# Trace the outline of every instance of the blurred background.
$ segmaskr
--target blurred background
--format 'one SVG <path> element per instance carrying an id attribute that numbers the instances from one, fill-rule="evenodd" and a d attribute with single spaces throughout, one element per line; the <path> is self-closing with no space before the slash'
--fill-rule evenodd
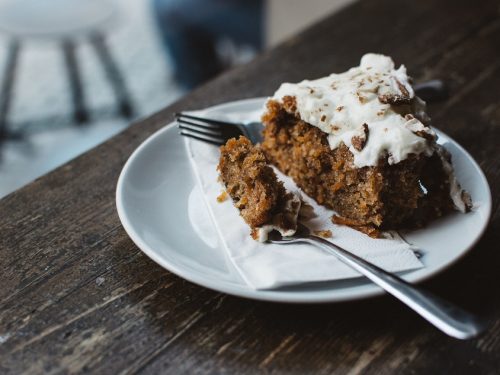
<path id="1" fill-rule="evenodd" d="M 248 62 L 260 52 L 282 42 L 318 20 L 342 8 L 355 0 L 130 0 L 123 1 L 102 0 L 0 0 L 0 197 L 4 196 L 118 133 L 135 120 L 150 115 L 196 87 L 235 65 Z"/>

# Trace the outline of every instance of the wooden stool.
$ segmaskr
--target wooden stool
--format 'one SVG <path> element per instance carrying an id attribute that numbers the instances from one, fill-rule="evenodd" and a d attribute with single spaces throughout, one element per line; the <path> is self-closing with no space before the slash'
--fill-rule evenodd
<path id="1" fill-rule="evenodd" d="M 89 42 L 93 47 L 113 89 L 121 115 L 129 119 L 133 114 L 133 107 L 123 78 L 105 42 L 106 31 L 116 22 L 117 14 L 116 5 L 107 0 L 9 0 L 0 3 L 0 28 L 9 38 L 5 67 L 0 87 L 0 139 L 11 136 L 8 130 L 8 115 L 14 96 L 14 87 L 16 74 L 23 42 L 29 39 L 36 39 L 59 43 L 63 54 L 68 76 L 73 105 L 73 117 L 77 124 L 87 123 L 89 119 L 76 51 L 78 43 Z"/>

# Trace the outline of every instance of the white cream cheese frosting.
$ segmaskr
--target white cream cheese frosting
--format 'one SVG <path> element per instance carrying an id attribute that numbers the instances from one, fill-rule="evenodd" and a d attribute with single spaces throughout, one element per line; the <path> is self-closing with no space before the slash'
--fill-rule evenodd
<path id="1" fill-rule="evenodd" d="M 363 56 L 360 65 L 340 74 L 332 74 L 326 77 L 314 80 L 305 80 L 297 84 L 283 83 L 273 96 L 273 100 L 282 101 L 285 96 L 295 97 L 297 112 L 301 119 L 327 133 L 330 146 L 333 150 L 343 142 L 350 150 L 354 156 L 354 164 L 357 168 L 377 165 L 381 158 L 387 158 L 389 164 L 395 164 L 405 159 L 411 154 L 423 154 L 430 156 L 434 151 L 433 143 L 428 140 L 435 137 L 434 133 L 426 124 L 430 120 L 425 112 L 425 103 L 414 95 L 404 64 L 396 70 L 393 60 L 387 56 L 369 53 Z"/>

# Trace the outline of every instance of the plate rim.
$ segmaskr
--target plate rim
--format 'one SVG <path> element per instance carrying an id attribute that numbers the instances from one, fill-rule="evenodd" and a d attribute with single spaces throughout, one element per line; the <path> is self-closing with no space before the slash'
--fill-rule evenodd
<path id="1" fill-rule="evenodd" d="M 310 291 L 289 291 L 277 289 L 273 290 L 255 290 L 245 285 L 232 286 L 226 283 L 217 283 L 184 269 L 162 257 L 143 240 L 134 229 L 126 213 L 123 201 L 123 188 L 125 179 L 134 161 L 149 144 L 164 133 L 170 131 L 171 128 L 176 126 L 173 120 L 147 137 L 129 156 L 122 169 L 118 178 L 116 188 L 116 206 L 118 215 L 122 225 L 129 237 L 142 252 L 159 265 L 167 270 L 184 279 L 206 288 L 231 295 L 255 300 L 290 303 L 331 303 L 351 301 L 365 299 L 386 294 L 384 290 L 375 284 L 369 285 L 371 289 L 364 291 L 359 291 L 351 295 L 335 295 L 336 290 Z M 449 262 L 438 267 L 430 272 L 412 277 L 412 272 L 404 273 L 401 277 L 411 283 L 420 283 L 438 274 L 451 267 L 471 251 L 484 234 L 491 220 L 492 200 L 491 190 L 483 171 L 473 157 L 457 142 L 445 133 L 434 128 L 438 133 L 443 135 L 453 142 L 455 147 L 469 159 L 480 179 L 481 185 L 485 186 L 487 199 L 481 203 L 486 206 L 486 217 L 476 237 L 467 248 Z M 257 97 L 220 103 L 206 108 L 207 111 L 217 111 L 229 106 L 248 105 L 266 101 L 267 97 Z"/>

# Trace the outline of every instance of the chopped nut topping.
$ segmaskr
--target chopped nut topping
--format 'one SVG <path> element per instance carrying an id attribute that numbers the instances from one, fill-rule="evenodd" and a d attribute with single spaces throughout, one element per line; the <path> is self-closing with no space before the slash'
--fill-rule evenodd
<path id="1" fill-rule="evenodd" d="M 404 97 L 410 97 L 410 95 L 406 87 L 397 79 L 395 79 L 395 80 L 397 84 L 399 89 Z"/>
<path id="2" fill-rule="evenodd" d="M 362 151 L 366 144 L 367 143 L 369 131 L 368 126 L 365 122 L 362 126 L 363 128 L 363 134 L 359 136 L 353 136 L 351 139 L 352 144 L 354 148 L 358 151 Z"/>
<path id="3" fill-rule="evenodd" d="M 381 103 L 388 104 L 396 105 L 409 104 L 411 100 L 410 95 L 407 89 L 399 80 L 395 79 L 397 85 L 400 93 L 389 92 L 386 90 L 378 95 L 379 100 Z M 388 84 L 384 84 L 385 86 L 389 86 Z"/>
<path id="4" fill-rule="evenodd" d="M 403 117 L 408 121 L 405 123 L 405 127 L 411 131 L 416 135 L 430 141 L 435 141 L 436 137 L 428 127 L 423 124 L 411 114 L 407 114 Z"/>
<path id="5" fill-rule="evenodd" d="M 336 108 L 336 112 L 337 111 L 339 112 L 343 110 L 344 106 L 339 106 Z"/>
<path id="6" fill-rule="evenodd" d="M 416 134 L 418 136 L 428 140 L 431 141 L 435 140 L 436 137 L 432 134 L 427 132 L 428 131 L 420 130 L 413 133 Z"/>
<path id="7" fill-rule="evenodd" d="M 410 99 L 396 94 L 384 94 L 378 96 L 380 102 L 384 104 L 400 105 L 409 103 Z"/>
<path id="8" fill-rule="evenodd" d="M 360 103 L 362 104 L 366 103 L 367 100 L 366 97 L 362 96 L 359 92 L 356 92 L 356 94 Z"/>
<path id="9" fill-rule="evenodd" d="M 326 115 L 322 115 L 320 121 L 324 122 L 326 119 Z"/>

